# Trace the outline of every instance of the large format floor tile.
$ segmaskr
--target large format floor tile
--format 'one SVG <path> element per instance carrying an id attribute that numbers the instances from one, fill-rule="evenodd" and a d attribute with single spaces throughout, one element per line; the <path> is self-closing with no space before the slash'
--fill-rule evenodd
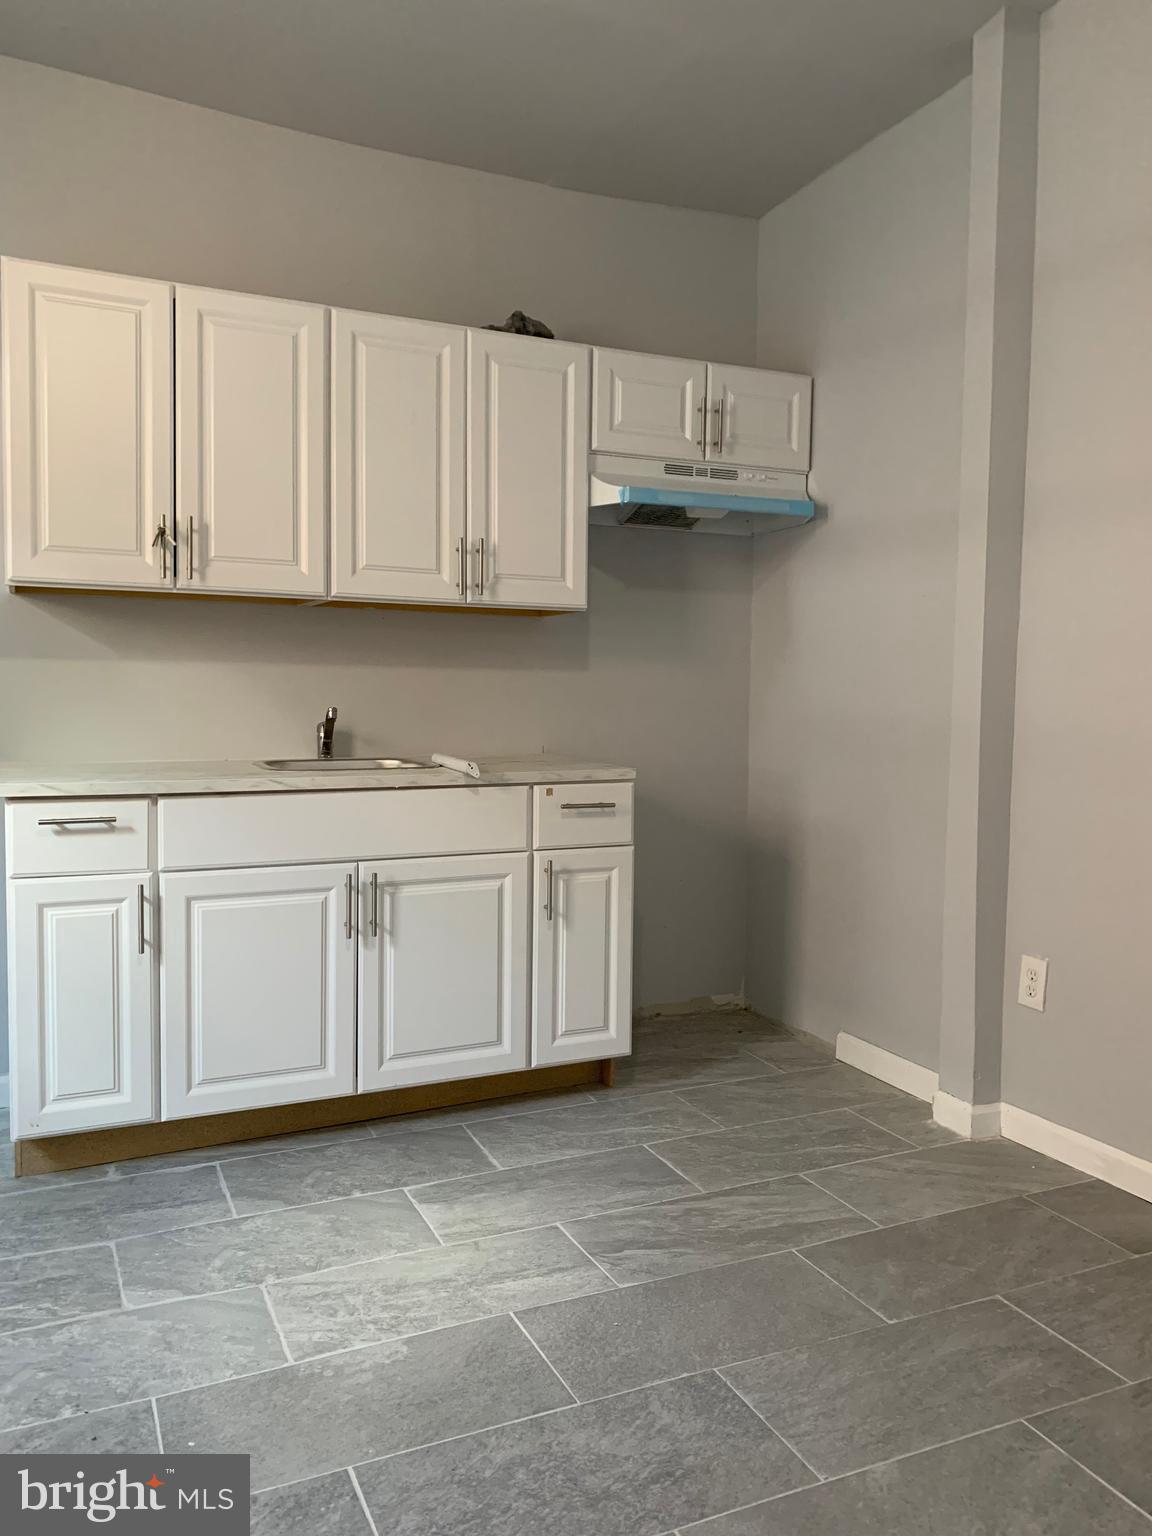
<path id="1" fill-rule="evenodd" d="M 816 1471 L 827 1478 L 1075 1400 L 1116 1384 L 1115 1377 L 1002 1302 L 995 1300 L 866 1331 L 724 1370 L 722 1374 Z"/>
<path id="2" fill-rule="evenodd" d="M 1089 1181 L 1032 1195 L 1032 1199 L 1135 1255 L 1152 1253 L 1152 1203 L 1097 1180 Z"/>
<path id="3" fill-rule="evenodd" d="M 462 1126 L 446 1126 L 359 1140 L 322 1147 L 234 1160 L 223 1166 L 222 1173 L 238 1214 L 252 1214 L 310 1203 L 373 1193 L 492 1169 L 491 1161 Z"/>
<path id="4" fill-rule="evenodd" d="M 161 1398 L 157 1405 L 164 1450 L 250 1454 L 253 1491 L 333 1470 L 354 1463 L 546 1411 L 572 1401 L 559 1380 L 512 1319 L 501 1317 L 334 1355 L 216 1386 Z"/>
<path id="5" fill-rule="evenodd" d="M 668 1199 L 691 1188 L 689 1183 L 646 1149 L 638 1148 L 560 1160 L 527 1168 L 506 1170 L 424 1186 L 412 1192 L 419 1209 L 444 1241 L 450 1242 L 548 1224 L 619 1206 L 634 1206 Z"/>
<path id="6" fill-rule="evenodd" d="M 846 1108 L 905 1097 L 880 1081 L 839 1062 L 822 1068 L 686 1090 L 685 1100 L 727 1128 L 811 1114 L 827 1110 Z"/>
<path id="7" fill-rule="evenodd" d="M 15 1329 L 121 1307 L 121 1299 L 113 1250 L 108 1244 L 83 1248 L 69 1249 L 23 1258 L 0 1261 L 0 1334 Z"/>
<path id="8" fill-rule="evenodd" d="M 928 1536 L 1134 1536 L 1148 1536 L 1148 1523 L 1131 1507 L 1021 1424 L 1013 1424 L 930 1450 L 683 1530 L 680 1536 Z"/>
<path id="9" fill-rule="evenodd" d="M 696 1376 L 427 1448 L 357 1468 L 357 1476 L 383 1536 L 651 1536 L 738 1504 L 765 1498 L 811 1481 L 807 1468 L 714 1375 Z"/>
<path id="10" fill-rule="evenodd" d="M 380 1195 L 349 1198 L 126 1240 L 117 1245 L 127 1303 L 132 1305 L 214 1292 L 366 1259 L 437 1245 L 437 1239 L 401 1190 Z"/>
<path id="11" fill-rule="evenodd" d="M 864 1119 L 894 1134 L 915 1145 L 924 1147 L 954 1143 L 962 1139 L 957 1134 L 936 1123 L 934 1119 L 932 1105 L 917 1099 L 901 1099 L 866 1106 L 854 1111 Z"/>
<path id="12" fill-rule="evenodd" d="M 1041 1432 L 1079 1462 L 1152 1516 L 1152 1379 L 1042 1415 L 1032 1421 Z"/>
<path id="13" fill-rule="evenodd" d="M 907 1150 L 906 1142 L 866 1122 L 848 1110 L 825 1113 L 687 1136 L 666 1143 L 652 1142 L 658 1154 L 703 1190 L 715 1190 Z"/>
<path id="14" fill-rule="evenodd" d="M 35 1188 L 0 1199 L 0 1258 L 88 1244 L 149 1232 L 161 1231 L 229 1216 L 229 1209 L 215 1167 L 206 1166 L 183 1172 L 144 1174 L 132 1178 L 100 1180 L 42 1190 Z"/>
<path id="15" fill-rule="evenodd" d="M 341 1471 L 254 1495 L 251 1501 L 251 1536 L 374 1536 L 349 1472 Z"/>
<path id="16" fill-rule="evenodd" d="M 725 1044 L 665 1044 L 653 1041 L 637 1043 L 632 1056 L 619 1062 L 616 1067 L 613 1092 L 618 1095 L 662 1089 L 676 1089 L 762 1076 L 776 1076 L 778 1070 L 746 1049 Z"/>
<path id="17" fill-rule="evenodd" d="M 520 1308 L 582 1296 L 612 1287 L 612 1282 L 558 1227 L 546 1227 L 535 1231 L 502 1235 L 350 1266 L 269 1285 L 268 1294 L 289 1349 L 296 1359 L 450 1325 Z"/>
<path id="18" fill-rule="evenodd" d="M 642 1051 L 648 1043 L 657 1043 L 665 1047 L 678 1046 L 683 1049 L 699 1046 L 739 1048 L 768 1040 L 794 1038 L 782 1024 L 748 1010 L 712 1011 L 690 1014 L 670 1014 L 637 1018 L 633 1025 L 633 1044 Z"/>
<path id="19" fill-rule="evenodd" d="M 389 1117 L 370 1122 L 371 1134 L 380 1136 L 431 1126 L 478 1123 L 488 1119 L 569 1107 L 592 1102 L 593 1092 L 581 1089 L 501 1097 L 477 1102 L 460 1104 L 439 1109 Z"/>
<path id="20" fill-rule="evenodd" d="M 880 1324 L 874 1314 L 790 1252 L 566 1302 L 518 1312 L 520 1322 L 581 1401 L 598 1397 Z"/>
<path id="21" fill-rule="evenodd" d="M 672 1093 L 655 1093 L 632 1097 L 608 1098 L 577 1107 L 528 1115 L 505 1116 L 469 1126 L 474 1137 L 500 1167 L 509 1168 L 560 1158 L 636 1146 L 701 1130 L 716 1130 L 715 1123 Z"/>
<path id="22" fill-rule="evenodd" d="M 987 1297 L 1032 1283 L 1074 1273 L 1124 1257 L 1122 1250 L 1021 1197 L 962 1210 L 819 1245 L 806 1252 L 811 1262 L 892 1321 Z"/>
<path id="23" fill-rule="evenodd" d="M 107 1171 L 114 1176 L 128 1176 L 144 1172 L 154 1172 L 169 1168 L 189 1167 L 276 1152 L 311 1149 L 344 1141 L 366 1139 L 372 1134 L 367 1123 L 361 1122 L 345 1126 L 338 1126 L 219 1144 L 177 1152 L 149 1156 L 111 1164 Z"/>
<path id="24" fill-rule="evenodd" d="M 1133 1382 L 1152 1376 L 1152 1254 L 1011 1292 L 1008 1299 L 1017 1307 Z"/>
<path id="25" fill-rule="evenodd" d="M 0 1338 L 0 1425 L 7 1427 L 67 1415 L 267 1369 L 284 1363 L 284 1351 L 261 1292 L 253 1288 L 208 1298 L 174 1302 L 10 1334 Z"/>
<path id="26" fill-rule="evenodd" d="M 642 1208 L 610 1212 L 565 1224 L 575 1240 L 622 1285 L 698 1270 L 871 1229 L 867 1220 L 801 1178 L 783 1178 L 763 1183 L 672 1200 Z"/>
<path id="27" fill-rule="evenodd" d="M 813 1173 L 812 1180 L 882 1225 L 923 1218 L 966 1207 L 1074 1182 L 1078 1176 L 1074 1170 L 1014 1143 L 1000 1140 L 965 1142 L 896 1154 L 864 1163 Z"/>
<path id="28" fill-rule="evenodd" d="M 832 1047 L 791 1038 L 770 1038 L 752 1043 L 745 1047 L 752 1054 L 783 1072 L 789 1072 L 830 1065 L 836 1060 Z"/>
<path id="29" fill-rule="evenodd" d="M 112 1454 L 151 1454 L 159 1449 L 151 1402 L 146 1400 L 95 1411 L 80 1413 L 68 1418 L 26 1426 L 0 1435 L 0 1454 L 59 1454 L 63 1455 Z"/>

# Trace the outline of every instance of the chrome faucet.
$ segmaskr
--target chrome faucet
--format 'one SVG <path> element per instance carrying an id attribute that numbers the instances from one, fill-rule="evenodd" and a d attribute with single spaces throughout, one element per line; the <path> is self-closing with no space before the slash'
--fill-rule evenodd
<path id="1" fill-rule="evenodd" d="M 326 711 L 324 719 L 317 724 L 317 758 L 322 759 L 330 759 L 333 754 L 333 735 L 338 712 L 336 706 L 330 706 Z"/>

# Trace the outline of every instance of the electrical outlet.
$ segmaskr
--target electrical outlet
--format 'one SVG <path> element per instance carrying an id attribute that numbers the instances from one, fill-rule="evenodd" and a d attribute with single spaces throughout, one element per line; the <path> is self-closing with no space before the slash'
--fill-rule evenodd
<path id="1" fill-rule="evenodd" d="M 1025 955 L 1022 955 L 1018 995 L 1018 1004 L 1038 1011 L 1044 1011 L 1046 991 L 1048 959 Z"/>

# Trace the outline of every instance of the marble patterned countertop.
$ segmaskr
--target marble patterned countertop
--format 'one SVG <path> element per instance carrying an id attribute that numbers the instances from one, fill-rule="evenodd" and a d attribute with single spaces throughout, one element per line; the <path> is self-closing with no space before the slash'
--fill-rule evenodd
<path id="1" fill-rule="evenodd" d="M 631 781 L 636 777 L 634 769 L 616 765 L 541 755 L 479 758 L 480 778 L 443 768 L 292 771 L 267 769 L 254 761 L 188 761 L 53 765 L 0 762 L 0 797 L 7 799 L 95 798 L 107 796 L 157 796 L 417 788 L 579 782 Z"/>

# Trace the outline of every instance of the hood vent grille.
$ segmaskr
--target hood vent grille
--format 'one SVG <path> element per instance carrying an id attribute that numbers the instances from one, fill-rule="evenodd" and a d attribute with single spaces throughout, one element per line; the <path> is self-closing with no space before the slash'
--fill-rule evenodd
<path id="1" fill-rule="evenodd" d="M 726 481 L 730 482 L 739 480 L 738 472 L 735 468 L 704 465 L 696 465 L 666 461 L 663 466 L 664 473 L 670 476 Z"/>
<path id="2" fill-rule="evenodd" d="M 650 503 L 638 504 L 623 521 L 624 524 L 637 526 L 670 528 L 688 530 L 694 527 L 699 519 L 688 515 L 684 508 Z"/>

